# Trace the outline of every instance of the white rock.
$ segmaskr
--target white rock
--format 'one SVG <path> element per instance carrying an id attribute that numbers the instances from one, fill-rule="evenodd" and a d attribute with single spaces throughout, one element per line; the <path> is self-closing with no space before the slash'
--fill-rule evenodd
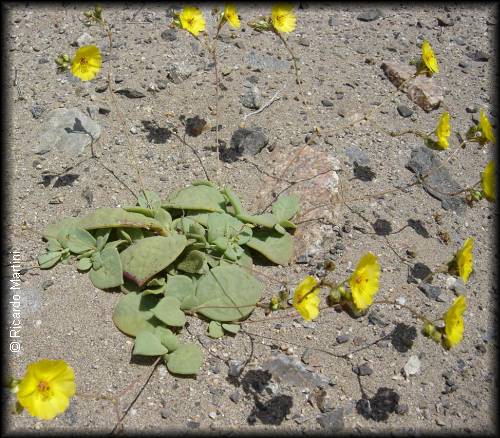
<path id="1" fill-rule="evenodd" d="M 407 377 L 409 376 L 418 374 L 420 372 L 420 368 L 421 364 L 420 360 L 417 355 L 412 355 L 407 362 L 404 367 L 404 372 Z"/>

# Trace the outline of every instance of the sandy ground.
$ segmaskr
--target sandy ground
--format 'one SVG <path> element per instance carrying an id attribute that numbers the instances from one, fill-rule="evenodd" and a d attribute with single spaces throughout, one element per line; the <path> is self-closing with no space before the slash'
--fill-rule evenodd
<path id="1" fill-rule="evenodd" d="M 87 31 L 107 57 L 107 36 L 98 27 L 86 28 L 81 22 L 84 4 L 62 6 L 8 3 L 7 8 L 8 114 L 9 225 L 6 258 L 10 264 L 13 250 L 21 253 L 23 272 L 20 293 L 22 301 L 21 351 L 7 356 L 11 375 L 22 376 L 27 364 L 42 358 L 62 358 L 74 367 L 78 392 L 67 412 L 48 423 L 24 414 L 9 416 L 8 431 L 111 431 L 117 421 L 112 403 L 91 396 L 116 395 L 134 381 L 144 382 L 151 362 L 131 360 L 132 341 L 115 328 L 110 316 L 120 294 L 95 289 L 86 274 L 78 273 L 73 263 L 42 272 L 33 266 L 45 247 L 39 232 L 59 217 L 82 215 L 98 207 L 126 205 L 135 202 L 129 191 L 85 151 L 81 157 L 65 156 L 54 151 L 40 156 L 33 152 L 47 113 L 56 108 L 109 107 L 109 114 L 93 114 L 103 133 L 94 146 L 100 162 L 110 168 L 133 190 L 139 190 L 136 167 L 146 187 L 163 195 L 204 176 L 196 156 L 176 139 L 144 127 L 179 126 L 178 115 L 204 117 L 212 127 L 216 124 L 214 76 L 207 51 L 186 32 L 177 32 L 175 42 L 160 37 L 168 26 L 167 5 L 104 4 L 104 16 L 112 23 L 115 44 L 112 59 L 116 87 L 140 89 L 146 96 L 135 100 L 117 94 L 133 153 L 128 148 L 122 124 L 106 93 L 95 91 L 105 84 L 106 61 L 98 79 L 84 84 L 68 74 L 57 75 L 53 59 L 60 53 L 75 53 L 71 43 Z M 277 352 L 303 360 L 304 346 L 324 348 L 343 354 L 353 352 L 348 358 L 335 358 L 312 350 L 307 367 L 332 382 L 325 389 L 333 409 L 342 408 L 343 430 L 351 432 L 494 432 L 494 358 L 496 351 L 493 310 L 497 292 L 493 269 L 494 207 L 485 200 L 459 214 L 441 208 L 441 202 L 417 186 L 405 192 L 353 202 L 369 223 L 339 202 L 331 206 L 339 222 L 330 225 L 334 237 L 323 241 L 322 250 L 310 263 L 259 267 L 268 297 L 277 292 L 281 281 L 293 287 L 307 274 L 316 272 L 316 264 L 335 252 L 337 280 L 348 272 L 368 249 L 378 256 L 382 269 L 379 297 L 405 300 L 407 304 L 438 319 L 456 297 L 441 274 L 433 283 L 443 288 L 439 301 L 431 300 L 407 279 L 409 266 L 419 261 L 432 269 L 449 260 L 467 237 L 474 237 L 475 272 L 463 290 L 469 301 L 462 344 L 448 352 L 419 333 L 410 349 L 398 348 L 389 340 L 366 347 L 401 323 L 419 329 L 419 324 L 405 309 L 387 305 L 376 306 L 385 327 L 329 310 L 311 324 L 292 318 L 246 325 L 253 337 L 241 334 L 213 341 L 205 337 L 206 323 L 191 317 L 182 339 L 203 339 L 205 360 L 197 379 L 174 377 L 161 364 L 123 422 L 125 431 L 325 431 L 317 420 L 322 414 L 310 391 L 280 383 L 263 392 L 228 377 L 228 360 L 250 360 L 241 377 L 247 379 Z M 300 61 L 305 93 L 322 133 L 313 148 L 338 156 L 347 200 L 384 191 L 414 180 L 406 166 L 412 150 L 422 145 L 422 140 L 412 135 L 391 138 L 383 130 L 433 130 L 441 109 L 427 113 L 397 92 L 378 109 L 371 121 L 338 131 L 349 111 L 369 112 L 395 90 L 379 68 L 383 61 L 407 62 L 421 53 L 418 44 L 425 38 L 432 42 L 442 70 L 435 78 L 445 89 L 445 104 L 451 114 L 453 130 L 464 134 L 482 108 L 494 119 L 493 95 L 495 10 L 493 5 L 421 5 L 414 8 L 380 4 L 381 18 L 366 22 L 356 18 L 370 6 L 343 7 L 317 3 L 297 10 L 297 30 L 286 37 Z M 245 23 L 269 10 L 265 7 L 241 6 L 242 30 L 223 29 L 224 41 L 218 43 L 222 87 L 219 137 L 227 143 L 249 110 L 239 103 L 249 77 L 255 76 L 265 103 L 278 91 L 281 98 L 260 113 L 247 118 L 247 126 L 261 126 L 276 150 L 291 154 L 298 149 L 315 123 L 303 111 L 289 53 L 274 35 L 254 32 Z M 263 183 L 263 173 L 247 162 L 222 163 L 222 180 L 239 193 L 250 211 Z M 494 148 L 469 144 L 449 162 L 450 173 L 462 187 L 475 182 Z M 400 409 L 381 422 L 361 416 L 355 407 L 364 392 L 371 397 L 383 386 L 398 393 Z M 216 170 L 215 133 L 209 130 L 188 142 L 198 151 L 210 173 Z M 386 237 L 374 234 L 370 225 L 379 218 L 389 221 L 396 232 L 411 220 L 420 220 L 430 236 L 424 237 L 410 227 Z M 370 181 L 355 179 L 347 150 L 360 149 L 376 177 Z M 79 176 L 72 184 L 58 187 L 43 184 L 43 172 L 56 174 L 88 157 L 70 172 Z M 166 78 L 169 64 L 182 61 L 197 67 L 189 78 L 176 85 Z M 277 165 L 266 148 L 252 159 L 269 173 Z M 417 374 L 405 379 L 401 371 L 411 356 L 418 356 L 421 366 Z M 139 389 L 139 382 L 120 398 L 120 412 L 130 404 Z M 259 71 L 251 70 L 250 52 L 271 61 Z M 374 373 L 358 378 L 352 368 L 367 362 Z M 202 6 L 212 35 L 215 24 L 209 3 Z M 451 155 L 459 142 L 453 133 L 449 150 L 438 153 L 443 160 Z M 466 54 L 479 50 L 489 55 L 489 61 L 475 61 Z M 414 114 L 403 119 L 396 106 L 407 105 Z M 262 414 L 273 410 L 272 398 L 278 399 L 276 416 Z M 40 117 L 34 118 L 33 106 L 43 107 Z M 347 335 L 347 342 L 338 344 L 338 335 Z M 265 318 L 261 308 L 251 318 Z M 319 223 L 309 222 L 300 227 L 318 227 Z"/>

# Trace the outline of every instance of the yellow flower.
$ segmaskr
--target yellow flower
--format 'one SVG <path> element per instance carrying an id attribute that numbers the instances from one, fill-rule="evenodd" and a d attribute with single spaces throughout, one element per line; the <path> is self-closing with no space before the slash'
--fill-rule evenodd
<path id="1" fill-rule="evenodd" d="M 492 127 L 486 115 L 483 110 L 480 110 L 480 116 L 479 125 L 484 137 L 485 137 L 487 141 L 489 141 L 496 144 L 496 140 L 493 131 Z"/>
<path id="2" fill-rule="evenodd" d="M 274 29 L 279 32 L 284 32 L 286 33 L 291 32 L 295 29 L 296 25 L 296 18 L 293 12 L 293 5 L 289 4 L 280 4 L 273 5 L 271 17 Z"/>
<path id="3" fill-rule="evenodd" d="M 435 133 L 438 139 L 437 144 L 443 149 L 447 149 L 449 145 L 448 138 L 451 134 L 450 118 L 450 114 L 448 112 L 444 112 L 441 116 L 438 123 Z"/>
<path id="4" fill-rule="evenodd" d="M 375 255 L 369 252 L 360 259 L 360 260 L 349 280 L 349 284 L 354 304 L 358 310 L 364 310 L 372 303 L 374 295 L 377 293 L 379 286 L 380 266 Z"/>
<path id="5" fill-rule="evenodd" d="M 100 51 L 96 46 L 91 45 L 87 46 L 83 46 L 78 49 L 71 63 L 71 71 L 73 75 L 84 81 L 92 80 L 100 70 L 102 62 Z"/>
<path id="6" fill-rule="evenodd" d="M 201 11 L 198 7 L 186 6 L 183 10 L 179 16 L 179 18 L 182 28 L 186 30 L 195 36 L 198 36 L 199 33 L 205 30 L 205 20 Z"/>
<path id="7" fill-rule="evenodd" d="M 320 289 L 314 287 L 319 283 L 313 276 L 307 276 L 297 287 L 294 293 L 293 302 L 294 307 L 301 315 L 306 320 L 311 320 L 316 318 L 319 314 L 319 309 L 320 299 L 318 295 Z"/>
<path id="8" fill-rule="evenodd" d="M 461 295 L 456 298 L 451 306 L 443 316 L 443 318 L 445 325 L 445 343 L 447 348 L 451 348 L 460 343 L 463 337 L 464 326 L 463 317 L 463 313 L 466 311 L 467 303 L 465 296 Z"/>
<path id="9" fill-rule="evenodd" d="M 425 65 L 431 73 L 439 73 L 439 67 L 437 59 L 430 44 L 427 40 L 424 40 L 422 46 L 422 60 Z"/>
<path id="10" fill-rule="evenodd" d="M 62 360 L 53 360 L 43 359 L 38 362 L 29 364 L 25 375 L 19 385 L 19 390 L 17 394 L 17 398 L 20 405 L 27 409 L 30 414 L 41 419 L 50 420 L 67 409 L 69 405 L 69 398 L 75 394 L 76 388 L 74 381 L 74 373 L 72 368 L 68 366 L 66 362 Z"/>
<path id="11" fill-rule="evenodd" d="M 495 168 L 495 164 L 494 160 L 490 160 L 485 167 L 481 175 L 481 184 L 483 193 L 487 200 L 491 202 L 495 202 L 496 196 L 495 191 L 496 185 L 495 180 L 496 174 Z"/>
<path id="12" fill-rule="evenodd" d="M 468 238 L 464 243 L 462 247 L 456 254 L 455 258 L 459 276 L 463 280 L 464 284 L 466 284 L 473 269 L 473 238 Z"/>
<path id="13" fill-rule="evenodd" d="M 224 16 L 232 27 L 235 28 L 239 28 L 240 26 L 240 21 L 237 13 L 237 9 L 235 5 L 231 4 L 226 4 L 224 10 Z"/>

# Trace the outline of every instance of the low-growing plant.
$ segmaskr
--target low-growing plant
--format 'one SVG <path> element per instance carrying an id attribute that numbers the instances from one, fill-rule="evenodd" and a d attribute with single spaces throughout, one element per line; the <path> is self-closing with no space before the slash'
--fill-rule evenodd
<path id="1" fill-rule="evenodd" d="M 239 330 L 238 323 L 248 317 L 261 299 L 264 285 L 252 275 L 253 256 L 256 252 L 273 263 L 284 265 L 289 262 L 293 254 L 293 236 L 287 231 L 296 228 L 292 220 L 299 210 L 298 196 L 279 196 L 270 213 L 254 215 L 244 209 L 238 195 L 228 187 L 221 189 L 208 181 L 199 181 L 172 194 L 164 201 L 153 191 L 143 191 L 135 206 L 120 208 L 101 208 L 81 218 L 66 218 L 45 228 L 42 234 L 47 241 L 47 252 L 38 257 L 41 269 L 53 268 L 59 261 L 67 263 L 75 259 L 79 271 L 88 272 L 94 286 L 101 289 L 119 288 L 126 294 L 117 302 L 113 315 L 114 324 L 123 332 L 135 338 L 133 355 L 152 356 L 162 355 L 170 372 L 181 374 L 197 374 L 202 362 L 202 352 L 196 344 L 180 344 L 176 335 L 186 322 L 186 315 L 196 315 L 208 320 L 208 335 L 215 338 L 221 337 L 225 332 L 233 334 Z"/>

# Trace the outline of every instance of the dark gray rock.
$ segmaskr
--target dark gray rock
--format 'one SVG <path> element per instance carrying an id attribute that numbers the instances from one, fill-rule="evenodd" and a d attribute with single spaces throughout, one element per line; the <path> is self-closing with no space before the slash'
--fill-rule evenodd
<path id="1" fill-rule="evenodd" d="M 446 210 L 453 210 L 458 214 L 464 214 L 466 205 L 464 200 L 457 196 L 449 196 L 463 189 L 451 176 L 446 166 L 442 166 L 442 162 L 433 151 L 423 146 L 412 150 L 411 157 L 406 167 L 419 176 L 429 174 L 422 184 L 425 190 L 432 196 L 441 201 L 442 207 Z"/>
<path id="2" fill-rule="evenodd" d="M 161 34 L 161 38 L 166 41 L 173 41 L 177 40 L 177 30 L 172 28 L 171 28 L 164 30 Z"/>
<path id="3" fill-rule="evenodd" d="M 241 397 L 240 393 L 236 391 L 229 395 L 230 400 L 234 402 L 234 403 L 238 403 L 240 401 Z"/>
<path id="4" fill-rule="evenodd" d="M 241 374 L 242 368 L 242 364 L 240 361 L 234 360 L 230 360 L 228 364 L 228 376 L 231 377 L 237 377 Z"/>
<path id="5" fill-rule="evenodd" d="M 353 372 L 360 376 L 368 376 L 372 374 L 373 373 L 373 369 L 369 366 L 369 364 L 365 362 L 365 363 L 362 364 L 358 366 L 356 365 L 352 367 Z"/>
<path id="6" fill-rule="evenodd" d="M 336 340 L 338 344 L 342 344 L 348 342 L 349 340 L 349 336 L 347 335 L 340 335 L 336 337 Z"/>
<path id="7" fill-rule="evenodd" d="M 368 315 L 368 320 L 371 324 L 376 325 L 380 327 L 386 327 L 390 324 L 389 323 L 385 321 L 379 311 L 375 310 L 371 310 L 369 314 Z"/>
<path id="8" fill-rule="evenodd" d="M 409 409 L 409 408 L 408 404 L 404 403 L 405 404 L 398 404 L 395 409 L 395 412 L 399 415 L 403 415 L 408 413 Z"/>
<path id="9" fill-rule="evenodd" d="M 344 415 L 343 408 L 338 408 L 330 412 L 326 413 L 317 418 L 317 422 L 319 423 L 321 427 L 325 429 L 329 432 L 341 432 L 344 428 Z"/>
<path id="10" fill-rule="evenodd" d="M 36 104 L 32 106 L 31 111 L 33 118 L 37 119 L 40 118 L 45 111 L 45 109 L 43 106 Z"/>
<path id="11" fill-rule="evenodd" d="M 427 297 L 434 300 L 438 300 L 439 297 L 442 291 L 441 287 L 436 286 L 426 283 L 420 283 L 418 287 Z"/>
<path id="12" fill-rule="evenodd" d="M 188 64 L 184 62 L 179 62 L 175 63 L 168 64 L 167 71 L 167 76 L 170 81 L 176 84 L 180 84 L 181 83 L 190 77 L 193 72 L 196 71 L 196 66 L 192 64 Z"/>
<path id="13" fill-rule="evenodd" d="M 301 357 L 302 362 L 305 364 L 309 364 L 312 353 L 312 352 L 309 348 L 305 349 Z"/>
<path id="14" fill-rule="evenodd" d="M 142 98 L 146 96 L 146 94 L 136 89 L 130 88 L 125 88 L 117 90 L 116 89 L 115 93 L 126 96 L 128 98 Z"/>
<path id="15" fill-rule="evenodd" d="M 358 165 L 364 166 L 368 166 L 369 164 L 369 160 L 367 156 L 364 151 L 357 146 L 356 145 L 353 145 L 346 147 L 345 152 L 349 160 L 349 164 L 354 165 L 355 161 Z"/>
<path id="16" fill-rule="evenodd" d="M 486 62 L 489 60 L 490 56 L 491 55 L 489 55 L 483 51 L 479 50 L 471 52 L 467 52 L 466 55 L 471 59 L 477 62 Z"/>
<path id="17" fill-rule="evenodd" d="M 309 47 L 310 45 L 310 41 L 307 39 L 303 37 L 302 37 L 298 39 L 298 44 L 303 45 L 301 46 Z"/>
<path id="18" fill-rule="evenodd" d="M 241 128 L 237 129 L 233 134 L 230 141 L 231 147 L 236 154 L 237 155 L 256 155 L 268 144 L 269 140 L 260 127 L 250 128 L 251 129 Z"/>
<path id="19" fill-rule="evenodd" d="M 165 419 L 169 418 L 171 413 L 170 409 L 169 409 L 165 407 L 161 409 L 160 412 L 162 418 Z"/>
<path id="20" fill-rule="evenodd" d="M 284 71 L 289 69 L 289 63 L 286 61 L 277 59 L 272 56 L 254 52 L 253 51 L 247 54 L 245 59 L 248 66 L 252 71 L 275 70 L 280 70 Z"/>
<path id="21" fill-rule="evenodd" d="M 467 44 L 466 40 L 462 37 L 460 36 L 458 36 L 454 38 L 454 40 L 457 45 L 464 46 Z"/>
<path id="22" fill-rule="evenodd" d="M 331 101 L 327 99 L 322 99 L 324 100 L 321 100 L 322 105 L 325 107 L 331 107 L 333 106 L 333 102 L 331 102 Z"/>
<path id="23" fill-rule="evenodd" d="M 317 401 L 317 405 L 321 412 L 324 413 L 331 412 L 335 410 L 337 401 L 339 400 L 335 397 L 335 398 L 330 395 L 326 394 L 326 390 L 322 392 L 327 395 L 320 397 Z"/>
<path id="24" fill-rule="evenodd" d="M 270 372 L 274 380 L 280 383 L 291 386 L 313 389 L 317 387 L 326 387 L 329 380 L 321 374 L 309 371 L 301 362 L 296 359 L 281 354 L 266 361 L 262 366 L 264 370 Z"/>
<path id="25" fill-rule="evenodd" d="M 381 11 L 378 9 L 370 9 L 358 15 L 357 18 L 359 21 L 368 22 L 373 21 L 381 17 L 382 15 Z"/>
<path id="26" fill-rule="evenodd" d="M 336 18 L 334 16 L 330 16 L 328 20 L 328 25 L 333 27 L 337 25 L 338 24 Z"/>
<path id="27" fill-rule="evenodd" d="M 399 105 L 398 107 L 397 105 L 397 110 L 400 115 L 405 118 L 409 117 L 414 113 L 413 110 L 412 110 L 405 105 Z"/>
<path id="28" fill-rule="evenodd" d="M 447 17 L 441 16 L 436 18 L 438 25 L 444 27 L 454 26 L 454 22 L 451 18 Z"/>
<path id="29" fill-rule="evenodd" d="M 52 286 L 55 283 L 51 280 L 46 280 L 42 283 L 41 287 L 42 285 L 43 290 L 45 290 Z"/>
<path id="30" fill-rule="evenodd" d="M 76 156 L 82 153 L 86 147 L 90 145 L 93 139 L 94 143 L 100 137 L 101 129 L 98 124 L 85 114 L 76 108 L 58 108 L 48 113 L 47 119 L 42 128 L 34 149 L 35 154 L 44 154 L 50 151 L 55 150 L 61 153 Z"/>
<path id="31" fill-rule="evenodd" d="M 255 85 L 248 89 L 246 93 L 240 97 L 240 101 L 245 108 L 254 109 L 259 109 L 262 103 L 262 99 L 261 94 L 259 88 Z"/>

